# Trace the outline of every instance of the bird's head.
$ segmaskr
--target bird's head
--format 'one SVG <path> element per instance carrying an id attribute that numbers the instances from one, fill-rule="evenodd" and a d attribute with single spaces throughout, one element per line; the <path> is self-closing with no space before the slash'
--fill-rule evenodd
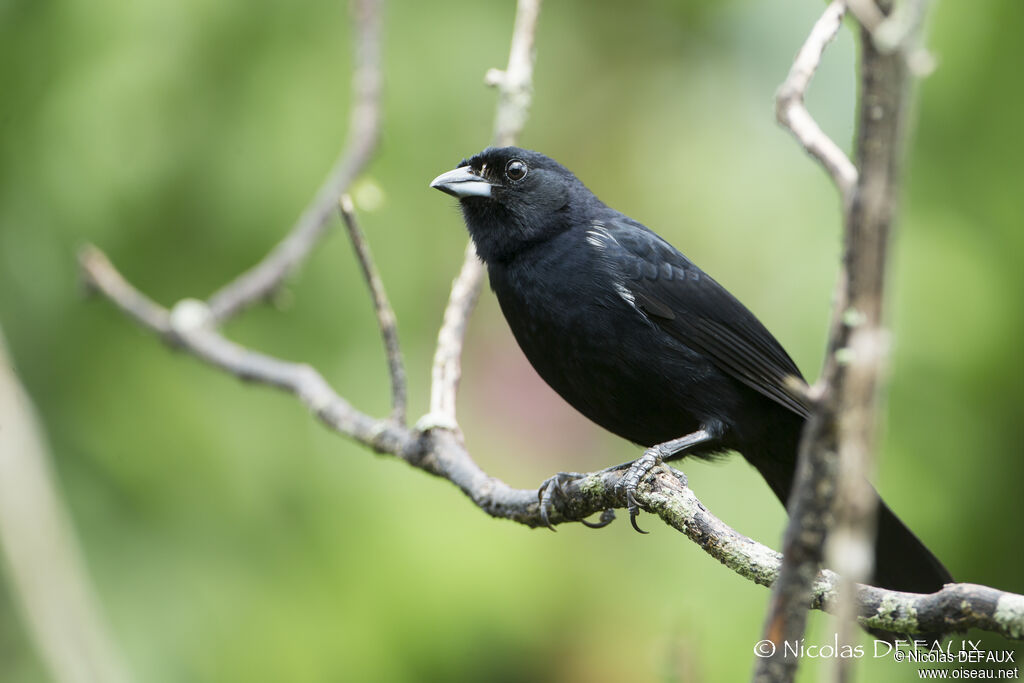
<path id="1" fill-rule="evenodd" d="M 540 153 L 514 147 L 487 149 L 461 163 L 454 169 L 440 175 L 431 182 L 432 187 L 458 198 L 468 229 L 480 256 L 487 263 L 507 260 L 533 245 L 551 238 L 571 227 L 573 205 L 587 203 L 585 196 L 593 197 L 568 169 Z"/>

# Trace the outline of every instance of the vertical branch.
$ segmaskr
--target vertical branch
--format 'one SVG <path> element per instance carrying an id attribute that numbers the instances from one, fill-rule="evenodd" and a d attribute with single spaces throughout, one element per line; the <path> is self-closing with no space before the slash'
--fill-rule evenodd
<path id="1" fill-rule="evenodd" d="M 773 586 L 762 637 L 772 643 L 768 656 L 757 660 L 753 680 L 760 683 L 792 681 L 798 661 L 794 658 L 787 658 L 785 644 L 798 640 L 804 633 L 807 609 L 812 595 L 812 586 L 820 565 L 833 502 L 836 460 L 835 431 L 827 403 L 835 397 L 825 390 L 828 374 L 827 368 L 819 385 L 813 387 L 814 409 L 802 436 L 793 488 L 788 505 L 789 520 L 783 541 L 783 562 Z M 859 178 L 858 170 L 842 150 L 821 130 L 803 104 L 806 91 L 827 45 L 837 34 L 847 8 L 845 0 L 833 0 L 813 27 L 776 96 L 776 112 L 779 122 L 788 128 L 805 150 L 829 172 L 840 193 L 844 213 L 852 206 Z M 845 308 L 846 285 L 845 276 L 840 274 L 833 310 Z M 826 363 L 829 363 L 837 329 L 833 323 Z"/>
<path id="2" fill-rule="evenodd" d="M 407 399 L 405 370 L 398 338 L 396 317 L 388 300 L 383 284 L 372 257 L 369 246 L 356 218 L 352 201 L 348 194 L 343 194 L 340 203 L 340 211 L 363 274 L 369 288 L 387 358 L 392 391 L 392 419 L 401 425 L 405 424 Z"/>
<path id="3" fill-rule="evenodd" d="M 484 274 L 483 268 L 471 240 L 467 246 L 463 264 L 453 284 L 438 336 L 438 342 L 433 362 L 430 411 L 419 423 L 420 428 L 441 427 L 457 431 L 456 410 L 456 394 L 461 375 L 461 357 L 468 320 L 476 304 Z M 532 97 L 532 82 L 535 37 L 541 0 L 518 0 L 508 64 L 504 71 L 492 69 L 486 74 L 485 82 L 498 87 L 499 92 L 493 136 L 494 145 L 505 146 L 514 144 L 526 121 Z"/>
<path id="4" fill-rule="evenodd" d="M 461 358 L 468 321 L 479 295 L 483 274 L 483 266 L 477 255 L 471 239 L 466 246 L 463 264 L 452 285 L 447 306 L 444 312 L 433 362 L 430 407 L 429 415 L 418 422 L 418 428 L 425 429 L 436 427 L 457 430 L 456 411 L 456 394 L 461 375 Z"/>
<path id="5" fill-rule="evenodd" d="M 532 99 L 532 82 L 535 47 L 535 37 L 541 2 L 537 0 L 518 0 L 508 64 L 504 71 L 491 69 L 486 76 L 486 83 L 498 86 L 499 94 L 493 136 L 493 143 L 498 146 L 514 145 L 525 124 Z"/>
<path id="6" fill-rule="evenodd" d="M 855 581 L 865 581 L 872 571 L 875 498 L 866 481 L 876 443 L 879 394 L 888 346 L 882 315 L 889 237 L 899 185 L 899 165 L 908 81 L 905 60 L 898 51 L 884 54 L 877 50 L 868 28 L 860 28 L 861 62 L 857 123 L 855 183 L 844 206 L 844 251 L 834 303 L 829 342 L 821 380 L 815 390 L 818 401 L 802 437 L 794 491 L 789 503 L 790 520 L 783 543 L 784 562 L 774 587 L 763 635 L 775 644 L 778 655 L 757 661 L 754 681 L 792 681 L 799 661 L 783 656 L 784 646 L 803 637 L 814 578 L 821 563 L 825 541 L 833 524 L 836 529 L 831 547 L 833 567 L 844 577 L 840 589 L 841 635 L 848 640 L 856 610 Z M 835 672 L 837 680 L 848 680 L 850 663 L 843 662 Z M 871 8 L 887 15 L 889 3 L 872 4 Z"/>
<path id="7" fill-rule="evenodd" d="M 105 624 L 50 467 L 49 454 L 33 409 L 6 356 L 3 339 L 0 335 L 0 545 L 14 599 L 24 613 L 29 633 L 40 656 L 55 681 L 62 683 L 122 682 L 130 680 Z"/>
<path id="8" fill-rule="evenodd" d="M 861 170 L 861 178 L 846 220 L 844 259 L 847 298 L 840 312 L 838 344 L 832 356 L 837 413 L 831 418 L 838 423 L 839 474 L 837 483 L 835 536 L 829 550 L 834 568 L 841 574 L 837 619 L 842 642 L 851 641 L 857 609 L 855 582 L 867 582 L 873 567 L 877 499 L 867 482 L 874 468 L 874 456 L 877 446 L 881 395 L 889 349 L 889 337 L 884 321 L 884 302 L 890 235 L 898 201 L 907 97 L 909 89 L 907 61 L 901 51 L 879 51 L 868 27 L 860 27 L 861 81 L 856 149 L 856 162 Z M 845 681 L 851 677 L 851 662 L 836 662 L 836 680 Z M 887 14 L 890 8 L 887 3 L 879 3 Z"/>

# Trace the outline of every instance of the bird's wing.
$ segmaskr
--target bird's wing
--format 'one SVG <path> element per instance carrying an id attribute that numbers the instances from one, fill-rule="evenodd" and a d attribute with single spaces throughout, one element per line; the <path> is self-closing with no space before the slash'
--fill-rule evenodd
<path id="1" fill-rule="evenodd" d="M 599 241 L 619 271 L 620 283 L 636 307 L 654 324 L 684 344 L 705 355 L 718 367 L 749 387 L 805 418 L 809 415 L 809 403 L 802 393 L 790 387 L 790 381 L 803 379 L 796 365 L 774 337 L 752 313 L 723 287 L 702 271 L 677 250 L 643 226 L 624 217 L 594 223 L 588 232 L 588 239 L 595 247 Z"/>

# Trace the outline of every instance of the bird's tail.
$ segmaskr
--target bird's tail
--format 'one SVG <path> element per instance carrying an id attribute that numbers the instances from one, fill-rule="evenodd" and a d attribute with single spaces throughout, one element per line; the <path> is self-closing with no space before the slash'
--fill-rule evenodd
<path id="1" fill-rule="evenodd" d="M 871 583 L 876 586 L 892 590 L 920 593 L 930 593 L 940 590 L 944 584 L 954 582 L 950 573 L 936 557 L 902 522 L 879 497 L 877 512 L 877 527 L 875 545 L 875 564 Z M 784 505 L 788 503 L 795 467 L 770 467 L 757 467 L 773 491 Z"/>
<path id="2" fill-rule="evenodd" d="M 875 550 L 876 556 L 873 578 L 876 586 L 896 590 L 919 593 L 930 593 L 940 590 L 944 584 L 954 582 L 952 575 L 936 556 L 911 532 L 880 498 L 877 513 L 877 526 Z"/>

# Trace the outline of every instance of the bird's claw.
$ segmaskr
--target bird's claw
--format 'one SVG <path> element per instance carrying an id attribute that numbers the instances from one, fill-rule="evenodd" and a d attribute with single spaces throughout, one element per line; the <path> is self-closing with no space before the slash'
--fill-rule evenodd
<path id="1" fill-rule="evenodd" d="M 615 486 L 616 493 L 620 495 L 624 493 L 632 527 L 638 532 L 644 534 L 648 533 L 639 527 L 636 520 L 641 507 L 636 499 L 636 491 L 640 481 L 645 476 L 655 467 L 663 462 L 662 457 L 656 447 L 646 450 L 643 456 L 632 462 L 626 472 Z"/>
<path id="2" fill-rule="evenodd" d="M 580 520 L 583 525 L 595 529 L 602 528 L 610 524 L 615 518 L 615 513 L 613 508 L 606 508 L 601 514 L 598 522 L 590 522 L 586 520 Z"/>
<path id="3" fill-rule="evenodd" d="M 554 496 L 556 492 L 560 495 L 565 495 L 565 484 L 582 478 L 588 475 L 575 472 L 561 472 L 543 481 L 538 490 L 538 496 L 539 510 L 542 522 L 552 531 L 556 531 L 555 527 L 551 522 L 549 513 L 553 503 Z M 606 509 L 602 513 L 598 522 L 589 522 L 585 520 L 580 520 L 584 525 L 590 528 L 601 528 L 611 523 L 615 517 L 613 509 Z"/>
<path id="4" fill-rule="evenodd" d="M 634 492 L 630 490 L 626 492 L 627 507 L 630 517 L 630 522 L 634 530 L 642 534 L 646 534 L 650 533 L 638 527 L 637 519 L 639 512 L 639 505 L 635 498 Z"/>
<path id="5" fill-rule="evenodd" d="M 542 522 L 552 531 L 556 531 L 556 529 L 550 520 L 549 511 L 551 508 L 554 495 L 556 491 L 560 494 L 564 494 L 564 487 L 565 483 L 581 478 L 583 475 L 575 473 L 560 472 L 542 482 L 538 490 L 538 496 L 539 510 Z"/>

